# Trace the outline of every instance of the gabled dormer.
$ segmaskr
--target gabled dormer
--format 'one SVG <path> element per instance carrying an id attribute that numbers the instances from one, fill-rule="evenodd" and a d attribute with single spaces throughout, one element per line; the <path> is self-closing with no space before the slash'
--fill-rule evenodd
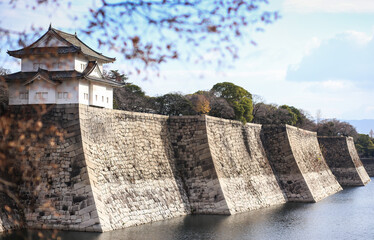
<path id="1" fill-rule="evenodd" d="M 40 68 L 47 69 L 50 71 L 74 70 L 82 72 L 86 69 L 88 62 L 93 61 L 97 62 L 102 72 L 102 65 L 106 63 L 110 63 L 115 61 L 115 58 L 108 57 L 92 49 L 79 39 L 76 34 L 71 34 L 55 29 L 50 26 L 47 32 L 32 44 L 22 49 L 12 51 L 8 51 L 8 55 L 21 59 L 21 71 L 25 72 L 36 71 Z"/>

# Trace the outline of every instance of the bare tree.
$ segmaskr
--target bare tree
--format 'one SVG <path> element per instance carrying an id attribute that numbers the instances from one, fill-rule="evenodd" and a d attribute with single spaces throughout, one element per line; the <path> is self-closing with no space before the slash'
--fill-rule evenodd
<path id="1" fill-rule="evenodd" d="M 316 123 L 319 124 L 321 120 L 322 116 L 321 110 L 319 108 L 316 112 Z"/>
<path id="2" fill-rule="evenodd" d="M 320 121 L 316 129 L 318 135 L 321 136 L 350 136 L 354 138 L 355 139 L 357 139 L 358 135 L 358 134 L 354 126 L 346 122 L 340 121 L 336 119 L 326 119 L 321 121 Z"/>
<path id="3" fill-rule="evenodd" d="M 154 0 L 116 1 L 102 0 L 96 5 L 87 10 L 87 15 L 73 16 L 80 21 L 88 24 L 77 30 L 96 39 L 98 45 L 121 52 L 126 59 L 140 61 L 145 67 L 157 65 L 171 59 L 176 59 L 183 55 L 188 59 L 196 61 L 209 61 L 205 56 L 212 53 L 218 56 L 216 63 L 220 64 L 229 57 L 234 59 L 238 57 L 239 47 L 240 42 L 256 45 L 251 35 L 257 31 L 263 31 L 266 24 L 270 24 L 280 17 L 277 11 L 265 11 L 260 8 L 268 4 L 268 0 L 234 1 L 173 0 Z M 1 42 L 14 43 L 14 37 L 18 38 L 18 45 L 25 46 L 34 35 L 40 34 L 40 29 L 31 29 L 32 35 L 16 31 L 0 24 L 0 34 Z M 37 11 L 40 6 L 45 4 L 74 6 L 74 1 L 42 0 L 33 0 L 28 2 L 29 8 Z M 21 3 L 17 1 L 9 1 L 9 4 L 16 8 Z"/>

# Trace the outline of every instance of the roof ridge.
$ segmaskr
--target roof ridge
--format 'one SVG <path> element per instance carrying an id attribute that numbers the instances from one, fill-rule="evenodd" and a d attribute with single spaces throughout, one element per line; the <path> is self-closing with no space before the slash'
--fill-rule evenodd
<path id="1" fill-rule="evenodd" d="M 84 45 L 96 53 L 103 56 L 107 58 L 114 59 L 115 61 L 115 58 L 111 58 L 106 56 L 99 52 L 98 52 L 90 47 L 86 44 L 80 39 L 79 39 L 77 35 L 74 35 L 77 40 L 78 40 Z"/>
<path id="2" fill-rule="evenodd" d="M 60 30 L 52 27 L 51 29 L 57 32 L 60 32 L 68 35 L 75 36 L 76 36 L 76 35 L 66 32 Z"/>
<path id="3" fill-rule="evenodd" d="M 101 56 L 112 60 L 113 61 L 117 60 L 114 58 L 108 57 L 97 51 L 92 48 L 82 41 L 77 35 L 78 34 L 72 34 L 53 28 L 51 29 L 53 30 L 58 34 L 60 35 L 59 36 L 63 38 L 59 33 L 64 33 L 62 34 L 71 35 L 69 36 L 73 37 L 86 47 L 90 50 L 97 54 Z M 68 40 L 64 39 L 73 45 L 76 46 L 76 45 L 72 43 Z"/>
<path id="4" fill-rule="evenodd" d="M 57 29 L 50 26 L 47 32 L 40 37 L 33 43 L 21 49 L 10 51 L 8 49 L 7 53 L 12 56 L 20 58 L 20 56 L 27 54 L 32 54 L 30 51 L 29 53 L 21 52 L 30 49 L 39 48 L 34 45 L 45 37 L 48 33 L 59 40 L 65 43 L 70 47 L 75 47 L 79 52 L 88 57 L 96 59 L 104 62 L 105 63 L 113 62 L 117 59 L 106 56 L 90 47 L 85 43 L 75 34 L 68 33 Z M 19 56 L 15 56 L 18 54 L 15 52 L 19 52 Z M 40 47 L 43 48 L 51 48 L 49 47 Z M 57 49 L 62 48 L 57 46 Z M 60 54 L 59 52 L 56 53 Z"/>

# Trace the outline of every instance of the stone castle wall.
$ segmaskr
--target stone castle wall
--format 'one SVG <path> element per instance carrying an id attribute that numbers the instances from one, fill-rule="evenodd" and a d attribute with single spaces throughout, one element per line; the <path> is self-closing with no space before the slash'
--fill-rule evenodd
<path id="1" fill-rule="evenodd" d="M 353 138 L 351 137 L 318 137 L 320 147 L 325 159 L 331 170 L 336 177 L 339 183 L 344 186 L 360 186 L 365 185 L 371 180 L 367 173 L 359 157 L 355 148 Z"/>
<path id="2" fill-rule="evenodd" d="M 207 135 L 213 162 L 229 209 L 232 214 L 245 211 L 257 209 L 276 204 L 285 203 L 285 199 L 267 159 L 260 138 L 261 125 L 253 124 L 249 124 L 243 125 L 241 122 L 210 117 L 206 117 Z"/>
<path id="3" fill-rule="evenodd" d="M 263 137 L 265 149 L 267 150 L 269 160 L 286 194 L 289 201 L 312 202 L 316 202 L 324 198 L 341 190 L 342 189 L 326 163 L 320 150 L 317 139 L 316 133 L 304 130 L 287 125 L 281 126 L 268 125 L 263 127 Z"/>
<path id="4" fill-rule="evenodd" d="M 190 210 L 184 189 L 175 167 L 175 160 L 168 130 L 168 117 L 158 115 L 137 113 L 106 109 L 99 109 L 80 105 L 79 110 L 81 125 L 83 147 L 98 214 L 103 231 L 111 230 L 170 218 L 187 214 Z"/>
<path id="5" fill-rule="evenodd" d="M 170 131 L 173 141 L 178 169 L 182 173 L 191 207 L 192 213 L 219 214 L 232 214 L 256 209 L 285 202 L 285 199 L 267 159 L 260 138 L 261 125 L 251 124 L 244 125 L 240 122 L 205 116 L 194 116 L 190 117 L 170 117 Z"/>
<path id="6" fill-rule="evenodd" d="M 172 139 L 172 143 L 177 162 L 177 167 L 183 179 L 191 208 L 192 213 L 201 214 L 231 214 L 228 206 L 219 181 L 215 166 L 212 159 L 207 133 L 205 116 L 187 116 L 185 117 L 170 117 L 169 124 L 170 132 Z"/>
<path id="7" fill-rule="evenodd" d="M 40 180 L 32 179 L 23 183 L 19 188 L 20 200 L 24 207 L 24 212 L 26 225 L 31 228 L 39 228 L 72 230 L 98 231 L 101 229 L 92 192 L 84 156 L 81 135 L 78 109 L 78 105 L 58 105 L 51 107 L 48 112 L 42 116 L 43 127 L 38 134 L 48 133 L 49 129 L 55 127 L 63 134 L 63 142 L 53 135 L 48 135 L 42 136 L 33 143 L 32 146 L 26 146 L 30 154 L 27 158 L 26 163 L 34 168 L 39 174 Z M 38 113 L 41 110 L 39 106 L 30 105 L 28 106 L 12 106 L 11 111 L 16 114 L 15 119 L 24 119 L 30 121 L 36 121 Z M 12 132 L 13 137 L 17 138 L 24 133 L 21 128 L 14 128 Z M 55 144 L 50 146 L 49 142 L 51 139 L 55 139 Z M 39 184 L 35 183 L 39 180 Z"/>
<path id="8" fill-rule="evenodd" d="M 374 177 L 374 158 L 361 158 L 361 162 L 362 162 L 364 167 L 366 171 L 369 176 L 370 177 Z"/>
<path id="9" fill-rule="evenodd" d="M 28 227 L 101 232 L 190 214 L 233 214 L 291 201 L 302 201 L 315 202 L 340 190 L 340 186 L 328 168 L 319 149 L 316 134 L 289 126 L 274 127 L 251 124 L 242 125 L 240 122 L 205 116 L 172 117 L 90 107 L 83 105 L 51 105 L 48 113 L 43 116 L 43 130 L 55 127 L 63 132 L 64 140 L 55 139 L 53 145 L 37 144 L 30 149 L 39 155 L 30 155 L 28 160 L 41 174 L 40 185 L 26 183 L 20 186 L 19 190 L 23 203 L 27 206 L 24 210 L 25 222 Z M 12 112 L 19 112 L 31 118 L 36 115 L 32 105 L 27 106 L 12 106 Z M 12 132 L 15 136 L 23 133 L 16 129 Z"/>

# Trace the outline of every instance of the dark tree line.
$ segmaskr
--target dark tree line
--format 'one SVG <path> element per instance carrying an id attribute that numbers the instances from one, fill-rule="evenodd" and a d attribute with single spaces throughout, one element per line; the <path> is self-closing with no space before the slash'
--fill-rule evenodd
<path id="1" fill-rule="evenodd" d="M 358 134 L 358 137 L 355 143 L 356 147 L 357 150 L 361 157 L 374 157 L 374 138 L 371 137 L 371 136 L 364 134 Z"/>
<path id="2" fill-rule="evenodd" d="M 170 93 L 156 97 L 147 96 L 143 90 L 138 86 L 128 83 L 122 88 L 114 89 L 114 107 L 122 110 L 142 112 L 176 116 L 183 115 L 192 115 L 205 114 L 216 117 L 242 121 L 243 123 L 250 122 L 261 124 L 287 124 L 308 130 L 317 132 L 318 136 L 350 136 L 354 138 L 358 152 L 362 156 L 374 156 L 374 139 L 368 135 L 362 134 L 358 134 L 355 128 L 349 123 L 335 119 L 327 119 L 316 121 L 305 111 L 292 106 L 284 105 L 268 104 L 260 97 L 252 94 L 244 88 L 229 82 L 216 83 L 209 91 L 198 91 L 192 94 Z"/>

